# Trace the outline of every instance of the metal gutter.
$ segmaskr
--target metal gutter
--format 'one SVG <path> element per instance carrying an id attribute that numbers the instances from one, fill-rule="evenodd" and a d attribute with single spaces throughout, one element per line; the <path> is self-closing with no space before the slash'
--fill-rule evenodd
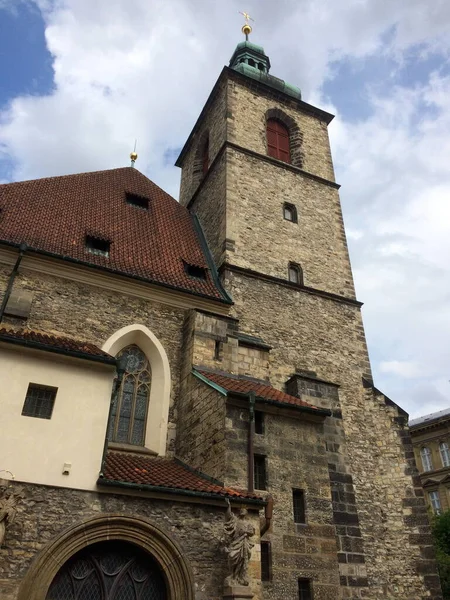
<path id="1" fill-rule="evenodd" d="M 193 375 L 202 381 L 206 384 L 213 388 L 220 393 L 225 396 L 229 395 L 228 394 L 227 390 L 226 390 L 217 384 L 213 382 L 203 375 L 194 369 L 193 368 L 192 373 Z"/>
<path id="2" fill-rule="evenodd" d="M 231 501 L 233 501 L 245 504 L 253 504 L 259 506 L 265 506 L 266 501 L 262 499 L 238 497 L 226 494 L 221 494 L 210 492 L 201 492 L 178 488 L 173 488 L 161 486 L 154 486 L 146 484 L 138 484 L 107 479 L 103 478 L 99 478 L 97 481 L 97 485 L 111 487 L 121 487 L 138 491 L 154 492 L 167 494 L 188 496 L 192 497 L 205 498 L 217 500 L 225 500 L 226 497 Z"/>

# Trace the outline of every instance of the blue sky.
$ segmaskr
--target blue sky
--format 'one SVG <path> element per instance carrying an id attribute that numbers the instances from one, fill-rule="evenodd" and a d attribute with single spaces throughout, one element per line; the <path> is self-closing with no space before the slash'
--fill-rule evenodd
<path id="1" fill-rule="evenodd" d="M 414 416 L 450 406 L 450 301 L 450 203 L 450 64 L 450 5 L 445 0 L 390 0 L 388 12 L 380 0 L 281 0 L 276 9 L 272 0 L 248 0 L 246 9 L 255 17 L 253 41 L 264 46 L 271 59 L 273 74 L 301 87 L 304 99 L 337 114 L 329 129 L 337 180 L 342 185 L 341 197 L 358 297 L 364 302 L 363 316 L 377 385 Z M 223 66 L 241 38 L 241 4 L 236 0 L 225 2 L 174 0 L 95 0 L 0 0 L 0 182 L 124 166 L 137 137 L 139 157 L 137 167 L 174 196 L 178 195 L 179 171 L 172 165 Z"/>

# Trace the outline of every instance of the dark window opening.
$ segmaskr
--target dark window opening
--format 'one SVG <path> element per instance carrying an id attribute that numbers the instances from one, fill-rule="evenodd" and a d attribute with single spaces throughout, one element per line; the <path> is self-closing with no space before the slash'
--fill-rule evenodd
<path id="1" fill-rule="evenodd" d="M 130 193 L 126 192 L 126 203 L 132 206 L 143 209 L 148 210 L 149 206 L 149 199 L 145 197 Z"/>
<path id="2" fill-rule="evenodd" d="M 51 418 L 57 391 L 57 388 L 39 385 L 30 383 L 27 392 L 21 415 L 38 418 L 49 419 Z"/>
<path id="3" fill-rule="evenodd" d="M 298 582 L 299 596 L 299 600 L 312 600 L 312 596 L 311 581 L 308 579 L 299 579 Z"/>
<path id="4" fill-rule="evenodd" d="M 266 461 L 266 457 L 262 455 L 254 455 L 254 485 L 255 489 L 260 490 L 266 490 L 267 486 Z"/>
<path id="5" fill-rule="evenodd" d="M 294 263 L 289 263 L 288 273 L 289 281 L 296 284 L 303 285 L 303 276 L 301 266 Z"/>
<path id="6" fill-rule="evenodd" d="M 304 493 L 302 490 L 294 489 L 293 492 L 293 507 L 294 521 L 295 523 L 304 524 L 306 523 L 305 500 Z"/>
<path id="7" fill-rule="evenodd" d="M 248 62 L 249 66 L 254 67 L 256 66 L 255 61 L 253 59 L 249 59 Z"/>
<path id="8" fill-rule="evenodd" d="M 189 276 L 192 277 L 199 279 L 206 280 L 207 273 L 207 269 L 206 268 L 194 265 L 190 265 L 186 264 L 186 271 Z"/>
<path id="9" fill-rule="evenodd" d="M 255 411 L 254 415 L 255 419 L 255 433 L 259 434 L 263 434 L 264 432 L 264 413 L 260 411 Z"/>
<path id="10" fill-rule="evenodd" d="M 275 119 L 269 119 L 267 122 L 267 139 L 268 155 L 285 162 L 289 163 L 291 162 L 290 153 L 290 145 L 289 130 L 279 121 Z"/>
<path id="11" fill-rule="evenodd" d="M 203 148 L 202 157 L 202 171 L 204 175 L 206 174 L 209 168 L 209 136 L 205 141 Z"/>
<path id="12" fill-rule="evenodd" d="M 218 340 L 215 341 L 214 359 L 217 360 L 221 360 L 222 342 Z"/>
<path id="13" fill-rule="evenodd" d="M 297 210 L 295 206 L 291 204 L 287 203 L 284 203 L 283 208 L 283 213 L 284 219 L 294 223 L 298 222 L 297 214 Z"/>
<path id="14" fill-rule="evenodd" d="M 261 541 L 261 581 L 272 581 L 272 565 L 271 546 L 270 542 L 265 541 Z"/>
<path id="15" fill-rule="evenodd" d="M 99 255 L 108 257 L 110 252 L 110 241 L 98 238 L 91 236 L 86 236 L 85 242 L 86 248 L 91 254 Z"/>
<path id="16" fill-rule="evenodd" d="M 264 65 L 262 63 L 258 63 L 258 69 L 261 71 L 265 70 L 264 69 Z"/>

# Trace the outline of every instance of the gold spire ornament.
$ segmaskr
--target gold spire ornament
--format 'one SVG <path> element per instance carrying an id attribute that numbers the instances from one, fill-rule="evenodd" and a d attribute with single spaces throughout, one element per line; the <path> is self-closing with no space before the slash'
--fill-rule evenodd
<path id="1" fill-rule="evenodd" d="M 138 155 L 136 152 L 137 139 L 135 142 L 134 151 L 130 153 L 131 164 L 131 168 L 135 166 L 135 163 L 138 157 Z"/>
<path id="2" fill-rule="evenodd" d="M 252 32 L 252 28 L 249 23 L 249 21 L 250 21 L 254 22 L 254 18 L 253 20 L 248 13 L 244 12 L 239 12 L 239 14 L 243 15 L 246 21 L 245 25 L 242 27 L 242 31 L 246 37 L 246 41 L 248 41 L 248 37 L 251 32 Z"/>

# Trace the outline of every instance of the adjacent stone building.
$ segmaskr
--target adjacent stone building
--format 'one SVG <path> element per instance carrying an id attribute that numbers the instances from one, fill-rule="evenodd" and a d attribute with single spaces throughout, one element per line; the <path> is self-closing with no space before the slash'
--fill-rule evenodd
<path id="1" fill-rule="evenodd" d="M 416 462 L 425 492 L 425 497 L 430 510 L 437 514 L 450 509 L 450 410 L 447 409 L 409 421 L 409 424 Z"/>
<path id="2" fill-rule="evenodd" d="M 194 600 L 244 599 L 267 600 L 403 599 L 441 599 L 422 488 L 415 464 L 406 413 L 373 385 L 359 303 L 356 299 L 327 131 L 332 115 L 302 101 L 300 90 L 269 74 L 270 61 L 262 48 L 246 40 L 238 45 L 229 66 L 223 69 L 178 159 L 182 174 L 179 204 L 134 167 L 0 185 L 0 352 L 2 435 L 0 439 L 0 525 L 5 533 L 0 553 L 0 598 L 7 600 Z"/>

